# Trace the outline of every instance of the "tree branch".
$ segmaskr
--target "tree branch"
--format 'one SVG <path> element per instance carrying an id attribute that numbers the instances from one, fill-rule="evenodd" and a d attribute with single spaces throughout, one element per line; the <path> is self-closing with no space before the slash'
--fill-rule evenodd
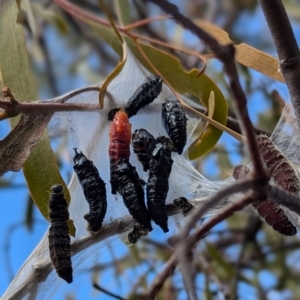
<path id="1" fill-rule="evenodd" d="M 296 118 L 297 120 L 298 128 L 300 128 L 300 92 L 299 88 L 300 76 L 300 52 L 287 15 L 281 0 L 258 0 L 261 6 L 273 38 L 278 56 L 279 66 L 289 91 Z"/>
<path id="2" fill-rule="evenodd" d="M 89 234 L 73 242 L 71 245 L 72 258 L 90 247 L 111 237 L 117 235 L 121 234 L 131 229 L 133 225 L 133 220 L 130 215 L 126 215 L 126 216 L 116 219 L 109 223 L 103 226 L 98 233 L 93 235 Z M 14 293 L 5 298 L 6 300 L 21 299 L 25 298 L 29 295 L 29 299 L 34 299 L 35 291 L 37 291 L 39 284 L 47 280 L 48 276 L 53 269 L 53 267 L 49 257 L 44 259 L 33 265 L 28 274 L 26 274 L 27 279 L 22 282 L 14 292 Z M 176 206 L 172 204 L 168 204 L 166 208 L 169 216 L 171 216 L 180 213 Z M 16 276 L 25 271 L 21 268 Z M 197 204 L 202 202 L 196 202 Z"/>
<path id="3" fill-rule="evenodd" d="M 267 197 L 272 200 L 272 201 L 280 204 L 286 207 L 300 216 L 300 199 L 294 194 L 288 192 L 278 187 L 271 185 L 270 184 L 267 190 Z"/>

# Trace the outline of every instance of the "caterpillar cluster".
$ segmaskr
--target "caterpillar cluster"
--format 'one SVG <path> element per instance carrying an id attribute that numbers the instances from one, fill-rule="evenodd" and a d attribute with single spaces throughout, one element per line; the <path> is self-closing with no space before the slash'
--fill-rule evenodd
<path id="1" fill-rule="evenodd" d="M 84 219 L 88 221 L 88 230 L 91 232 L 96 232 L 100 230 L 103 221 L 107 210 L 107 204 L 105 184 L 99 174 L 98 170 L 95 166 L 92 161 L 88 159 L 82 152 L 78 153 L 75 147 L 75 154 L 73 158 L 74 165 L 73 166 L 74 170 L 76 173 L 84 193 L 86 200 L 89 205 L 89 214 L 84 215 Z"/>
<path id="2" fill-rule="evenodd" d="M 288 177 L 296 175 L 288 161 L 280 151 L 276 148 L 268 137 L 264 136 L 259 136 L 257 139 L 260 153 L 263 160 L 270 173 L 271 177 L 273 177 L 275 183 L 284 189 L 291 192 L 297 190 L 298 183 L 297 176 L 292 180 Z M 276 231 L 287 236 L 292 236 L 297 233 L 297 229 L 290 221 L 279 204 L 275 203 L 270 199 L 262 201 L 256 201 L 251 204 L 253 206 L 261 217 L 270 226 Z M 233 177 L 237 180 L 245 179 L 251 170 L 246 166 L 240 165 L 234 168 Z M 285 183 L 289 182 L 296 182 L 296 187 L 291 187 Z M 279 175 L 287 174 L 290 176 L 283 178 Z"/>
<path id="3" fill-rule="evenodd" d="M 70 284 L 73 280 L 73 272 L 71 259 L 70 246 L 70 240 L 68 224 L 69 215 L 67 207 L 67 203 L 64 197 L 64 191 L 62 185 L 55 185 L 51 187 L 51 192 L 49 202 L 49 211 L 50 225 L 48 237 L 49 242 L 49 246 L 50 258 L 57 273 L 59 277 L 60 277 Z"/>
<path id="4" fill-rule="evenodd" d="M 169 177 L 173 166 L 172 151 L 181 154 L 186 143 L 186 117 L 178 101 L 173 99 L 166 99 L 166 103 L 162 104 L 162 123 L 169 138 L 161 136 L 156 139 L 153 135 L 144 128 L 138 129 L 131 136 L 131 125 L 128 119 L 137 114 L 140 109 L 150 104 L 156 99 L 162 90 L 162 78 L 150 75 L 145 81 L 134 93 L 127 103 L 124 109 L 120 108 L 115 108 L 108 112 L 108 120 L 112 121 L 110 125 L 108 154 L 110 162 L 110 181 L 112 194 L 118 193 L 122 196 L 124 204 L 133 218 L 134 224 L 128 235 L 129 243 L 136 243 L 141 237 L 146 235 L 153 230 L 151 220 L 161 227 L 164 232 L 168 232 L 168 217 L 166 213 L 166 200 L 169 188 Z M 69 231 L 67 222 L 69 218 L 66 201 L 63 195 L 63 187 L 55 184 L 52 188 L 49 204 L 50 227 L 49 232 L 49 243 L 50 257 L 57 274 L 69 283 L 73 281 Z M 92 233 L 98 232 L 101 228 L 107 209 L 107 201 L 105 183 L 100 176 L 98 170 L 93 162 L 75 148 L 74 163 L 73 167 L 83 191 L 86 200 L 89 205 L 89 213 L 83 215 L 88 224 L 87 229 Z M 131 142 L 134 151 L 142 165 L 145 172 L 149 172 L 147 183 L 140 179 L 135 167 L 129 163 Z M 192 208 L 185 198 L 174 200 L 185 216 Z M 162 145 L 154 155 L 153 153 L 158 143 Z M 144 184 L 146 185 L 147 207 L 145 201 Z"/>
<path id="5" fill-rule="evenodd" d="M 150 171 L 146 188 L 147 202 L 147 208 L 143 204 L 139 210 L 135 209 L 144 202 L 140 200 L 142 196 L 138 197 L 138 191 L 143 191 L 138 176 L 134 167 L 130 165 L 129 160 L 130 153 L 128 139 L 130 128 L 129 118 L 133 116 L 143 107 L 150 104 L 159 94 L 162 89 L 162 78 L 150 75 L 146 80 L 135 92 L 129 100 L 124 110 L 120 108 L 114 108 L 108 112 L 108 120 L 112 121 L 110 129 L 110 139 L 109 154 L 111 170 L 111 182 L 112 192 L 114 195 L 117 191 L 122 195 L 124 203 L 136 222 L 133 229 L 129 234 L 129 241 L 135 241 L 141 236 L 146 234 L 150 230 L 147 213 L 153 221 L 162 228 L 164 232 L 168 232 L 168 218 L 166 212 L 165 203 L 169 187 L 169 178 L 171 171 L 173 162 L 171 152 L 175 151 L 181 154 L 186 143 L 187 137 L 186 127 L 187 119 L 178 100 L 169 98 L 162 105 L 162 123 L 170 139 L 165 137 L 154 138 L 152 134 L 143 128 L 135 130 L 132 136 L 132 146 L 134 151 L 142 165 L 145 172 Z M 155 155 L 153 153 L 158 143 L 162 145 Z M 144 217 L 138 217 L 139 214 Z"/>
<path id="6" fill-rule="evenodd" d="M 160 77 L 151 75 L 146 80 L 135 92 L 128 101 L 125 109 L 115 108 L 108 113 L 108 118 L 111 122 L 109 134 L 110 141 L 108 151 L 110 163 L 110 181 L 112 194 L 118 193 L 122 196 L 124 204 L 133 218 L 134 224 L 128 235 L 129 243 L 136 243 L 141 237 L 146 235 L 153 230 L 151 220 L 161 227 L 164 232 L 168 232 L 168 217 L 166 213 L 166 200 L 169 187 L 169 177 L 173 166 L 172 150 L 181 154 L 186 142 L 186 117 L 178 101 L 166 99 L 166 103 L 162 105 L 162 122 L 165 129 L 170 138 L 161 136 L 155 139 L 153 135 L 145 129 L 137 129 L 131 136 L 131 125 L 128 119 L 136 114 L 140 109 L 150 104 L 160 93 L 162 89 L 162 81 Z M 73 271 L 71 257 L 71 249 L 68 223 L 69 215 L 62 185 L 52 185 L 49 203 L 49 212 L 50 226 L 48 235 L 50 258 L 58 275 L 70 284 L 73 280 Z M 94 163 L 74 147 L 73 167 L 83 191 L 86 200 L 89 206 L 89 213 L 83 215 L 88 224 L 87 228 L 92 234 L 100 230 L 107 211 L 107 199 L 105 183 L 100 176 L 99 172 Z M 147 183 L 140 179 L 135 167 L 129 163 L 131 142 L 135 153 L 142 165 L 145 172 L 149 172 Z M 174 200 L 185 215 L 190 209 L 187 199 L 181 200 Z M 153 152 L 158 144 L 162 145 L 154 156 Z M 147 206 L 145 200 L 144 186 L 146 184 Z"/>
<path id="7" fill-rule="evenodd" d="M 177 154 L 182 154 L 185 145 L 187 141 L 187 119 L 185 114 L 179 102 L 176 98 L 172 97 L 167 97 L 162 105 L 161 118 L 162 116 L 162 123 L 168 135 L 172 141 L 175 146 L 173 150 L 179 153 Z M 148 105 L 154 101 L 159 95 L 162 90 L 162 81 L 161 77 L 157 76 L 150 75 L 140 87 L 133 94 L 128 101 L 124 110 L 128 117 L 129 118 L 137 114 L 140 109 Z M 108 117 L 107 117 L 109 121 L 114 121 L 115 115 L 123 109 L 120 108 L 112 108 L 108 113 Z"/>
<path id="8" fill-rule="evenodd" d="M 173 99 L 166 99 L 166 103 L 162 105 L 162 123 L 170 138 L 162 137 L 155 139 L 153 135 L 145 129 L 137 129 L 131 136 L 131 125 L 128 119 L 135 115 L 139 110 L 152 102 L 160 93 L 162 89 L 162 81 L 160 77 L 151 75 L 146 80 L 135 92 L 128 101 L 125 109 L 115 108 L 108 113 L 108 118 L 111 122 L 109 134 L 110 143 L 108 149 L 108 154 L 110 162 L 110 182 L 112 195 L 118 192 L 122 197 L 125 205 L 134 220 L 134 226 L 128 237 L 130 243 L 135 243 L 140 237 L 145 235 L 152 230 L 151 219 L 165 231 L 168 232 L 168 218 L 166 212 L 165 202 L 169 188 L 169 179 L 173 162 L 171 152 L 175 151 L 181 154 L 186 142 L 186 117 L 178 101 Z M 82 187 L 85 198 L 89 205 L 89 213 L 84 216 L 88 223 L 87 229 L 92 233 L 100 230 L 107 210 L 107 204 L 105 184 L 93 162 L 80 152 L 75 149 L 74 162 L 74 169 Z M 142 165 L 145 172 L 150 172 L 146 186 L 147 206 L 145 202 L 144 187 L 145 183 L 140 179 L 135 167 L 129 163 L 131 141 L 135 153 Z M 158 144 L 162 145 L 154 156 L 153 152 Z"/>

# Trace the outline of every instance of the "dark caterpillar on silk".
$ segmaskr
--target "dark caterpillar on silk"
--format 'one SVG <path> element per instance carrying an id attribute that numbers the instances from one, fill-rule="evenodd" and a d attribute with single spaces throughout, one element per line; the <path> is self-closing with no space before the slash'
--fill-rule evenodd
<path id="1" fill-rule="evenodd" d="M 82 152 L 78 153 L 76 148 L 75 151 L 75 155 L 73 158 L 74 164 L 73 168 L 77 175 L 85 196 L 85 198 L 89 205 L 89 214 L 84 215 L 84 219 L 88 221 L 88 230 L 92 232 L 96 232 L 100 230 L 103 221 L 107 210 L 107 202 L 105 184 L 99 174 L 98 170 L 95 166 L 93 162 L 86 157 Z"/>
<path id="2" fill-rule="evenodd" d="M 173 201 L 174 205 L 179 208 L 184 216 L 187 216 L 194 207 L 185 197 L 179 197 Z"/>
<path id="3" fill-rule="evenodd" d="M 73 272 L 71 259 L 70 246 L 70 240 L 68 224 L 69 215 L 67 207 L 67 202 L 64 197 L 64 191 L 62 185 L 54 185 L 51 189 L 49 204 L 49 211 L 50 225 L 48 237 L 49 243 L 50 258 L 57 273 L 59 277 L 60 277 L 70 284 L 73 280 Z"/>
<path id="4" fill-rule="evenodd" d="M 139 87 L 137 89 L 128 101 L 126 105 L 125 110 L 129 118 L 137 114 L 140 109 L 148 105 L 154 101 L 162 91 L 162 78 L 158 76 L 151 75 L 146 78 L 145 82 Z M 108 113 L 107 117 L 108 121 L 112 121 L 116 113 L 122 109 L 120 108 L 112 108 Z"/>
<path id="5" fill-rule="evenodd" d="M 129 161 L 123 158 L 119 160 L 117 167 L 118 188 L 118 192 L 122 195 L 124 203 L 127 208 L 134 219 L 142 226 L 140 231 L 145 230 L 148 232 L 152 230 L 151 222 L 151 218 L 149 213 L 146 207 L 144 199 L 144 193 L 141 180 L 140 180 L 135 168 L 129 162 Z M 129 240 L 132 244 L 133 239 L 131 239 L 129 234 Z"/>
<path id="6" fill-rule="evenodd" d="M 262 201 L 256 201 L 252 203 L 252 205 L 261 217 L 261 218 L 265 220 L 267 224 L 273 228 L 276 231 L 284 235 L 289 236 L 296 235 L 297 231 L 294 225 L 288 219 L 280 205 L 276 203 L 269 199 Z M 246 178 L 250 170 L 247 166 L 240 165 L 235 168 L 233 174 L 234 179 L 239 180 Z"/>
<path id="7" fill-rule="evenodd" d="M 129 99 L 125 108 L 125 112 L 127 113 L 129 118 L 137 114 L 138 111 L 142 108 L 148 105 L 155 100 L 162 90 L 162 78 L 158 76 L 150 75 L 150 76 L 146 78 L 145 82 L 139 87 Z"/>
<path id="8" fill-rule="evenodd" d="M 171 140 L 167 138 L 163 137 L 157 138 L 157 143 L 163 144 L 156 154 L 152 158 L 150 162 L 149 173 L 146 192 L 147 196 L 147 203 L 148 209 L 152 218 L 156 224 L 160 226 L 164 232 L 168 232 L 168 217 L 166 211 L 166 206 L 165 204 L 167 195 L 169 188 L 169 178 L 172 168 L 173 161 L 171 156 L 174 146 Z"/>
<path id="9" fill-rule="evenodd" d="M 151 158 L 154 150 L 156 146 L 156 142 L 155 139 L 151 133 L 144 129 L 136 129 L 132 136 L 132 143 L 133 149 L 135 154 L 137 154 L 139 160 L 142 164 L 143 165 L 143 169 L 145 172 L 148 171 Z"/>
<path id="10" fill-rule="evenodd" d="M 162 122 L 165 129 L 168 135 L 172 141 L 175 147 L 174 151 L 178 152 L 180 154 L 182 153 L 183 149 L 186 144 L 187 138 L 187 128 L 186 130 L 187 123 L 187 119 L 183 110 L 178 100 L 174 98 L 170 97 L 165 99 L 165 103 L 162 104 Z"/>
<path id="11" fill-rule="evenodd" d="M 110 140 L 109 148 L 108 153 L 109 151 L 110 167 L 110 173 L 111 193 L 116 194 L 118 188 L 117 171 L 117 164 L 120 159 L 125 159 L 129 160 L 130 154 L 131 130 L 131 125 L 129 121 L 128 117 L 126 113 L 122 111 L 118 111 L 115 115 L 113 121 L 110 126 L 110 130 L 109 134 Z"/>

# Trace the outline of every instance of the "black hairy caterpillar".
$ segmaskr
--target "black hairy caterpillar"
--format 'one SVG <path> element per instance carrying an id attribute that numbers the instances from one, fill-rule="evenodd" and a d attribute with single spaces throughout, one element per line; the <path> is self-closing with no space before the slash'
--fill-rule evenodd
<path id="1" fill-rule="evenodd" d="M 135 244 L 142 236 L 146 236 L 148 234 L 148 230 L 145 229 L 140 223 L 136 222 L 135 223 L 133 226 L 133 230 L 128 233 L 128 240 L 130 244 Z"/>
<path id="2" fill-rule="evenodd" d="M 63 185 L 54 185 L 51 189 L 49 204 L 49 211 L 50 225 L 48 237 L 49 243 L 50 258 L 57 273 L 59 277 L 60 277 L 69 283 L 73 282 L 73 272 L 71 259 L 69 230 L 67 222 L 69 218 L 69 215 L 67 207 L 67 203 L 64 197 Z"/>
<path id="3" fill-rule="evenodd" d="M 143 166 L 143 170 L 146 172 L 149 168 L 149 164 L 152 157 L 153 152 L 156 146 L 156 142 L 155 139 L 151 133 L 150 133 L 145 129 L 139 129 L 135 130 L 132 136 L 132 144 L 134 152 L 135 153 L 137 154 L 139 160 L 142 164 Z"/>
<path id="4" fill-rule="evenodd" d="M 109 151 L 110 165 L 110 173 L 111 193 L 116 194 L 118 186 L 117 175 L 116 173 L 117 169 L 117 164 L 120 159 L 124 158 L 129 160 L 130 154 L 131 130 L 131 124 L 126 113 L 122 111 L 118 111 L 115 115 L 113 121 L 110 126 L 110 130 L 109 134 L 110 140 L 109 148 L 108 153 Z"/>
<path id="5" fill-rule="evenodd" d="M 276 203 L 269 199 L 262 201 L 256 201 L 251 204 L 256 209 L 258 213 L 266 222 L 270 226 L 276 231 L 284 235 L 289 236 L 294 236 L 297 232 L 295 226 L 291 223 L 286 215 L 280 205 Z M 251 170 L 246 166 L 240 165 L 234 168 L 233 177 L 237 180 L 244 179 Z"/>
<path id="6" fill-rule="evenodd" d="M 84 219 L 88 221 L 88 230 L 92 232 L 96 232 L 100 230 L 103 221 L 107 210 L 107 204 L 105 184 L 101 178 L 97 169 L 92 161 L 88 159 L 82 152 L 78 153 L 75 147 L 75 154 L 73 158 L 74 164 L 73 168 L 77 175 L 85 196 L 86 200 L 89 205 L 89 213 L 84 215 Z"/>
<path id="7" fill-rule="evenodd" d="M 187 131 L 186 127 L 187 123 L 187 119 L 183 110 L 178 100 L 169 96 L 162 105 L 162 119 L 163 125 L 166 131 L 173 143 L 175 147 L 176 152 L 181 154 L 186 143 L 187 139 Z"/>
<path id="8" fill-rule="evenodd" d="M 157 142 L 162 144 L 162 147 L 158 151 L 152 158 L 150 162 L 149 171 L 149 175 L 148 179 L 146 192 L 147 196 L 147 203 L 148 209 L 153 220 L 158 225 L 162 228 L 164 232 L 168 232 L 168 219 L 166 211 L 165 203 L 167 195 L 169 188 L 169 184 L 168 180 L 172 169 L 173 159 L 172 161 L 171 153 L 174 147 L 172 141 L 165 137 L 157 137 Z"/>
<path id="9" fill-rule="evenodd" d="M 179 208 L 184 216 L 187 216 L 189 213 L 194 207 L 185 197 L 179 197 L 173 201 L 174 205 Z"/>
<path id="10" fill-rule="evenodd" d="M 125 108 L 125 112 L 127 113 L 129 118 L 137 114 L 137 113 L 140 109 L 154 101 L 155 98 L 161 93 L 162 89 L 162 78 L 158 76 L 150 75 L 150 76 L 146 78 L 145 82 L 139 87 L 129 99 Z"/>
<path id="11" fill-rule="evenodd" d="M 124 203 L 132 217 L 148 231 L 152 231 L 151 218 L 149 213 L 146 207 L 144 199 L 144 193 L 141 180 L 140 180 L 135 167 L 130 164 L 128 160 L 124 159 L 120 159 L 117 166 L 118 192 L 122 195 Z"/>
<path id="12" fill-rule="evenodd" d="M 258 148 L 262 158 L 269 171 L 271 176 L 276 184 L 283 189 L 298 196 L 299 196 L 300 192 L 300 184 L 297 176 L 295 171 L 291 165 L 286 157 L 279 151 L 268 137 L 264 135 L 261 135 L 257 137 Z"/>

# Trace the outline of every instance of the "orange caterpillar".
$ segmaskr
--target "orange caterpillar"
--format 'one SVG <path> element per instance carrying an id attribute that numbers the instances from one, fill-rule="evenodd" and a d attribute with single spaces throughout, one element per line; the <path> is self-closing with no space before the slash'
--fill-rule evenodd
<path id="1" fill-rule="evenodd" d="M 122 111 L 118 111 L 115 115 L 111 124 L 110 129 L 109 135 L 110 139 L 109 151 L 110 165 L 110 176 L 111 190 L 112 194 L 116 194 L 118 186 L 117 183 L 117 164 L 120 159 L 124 159 L 129 160 L 130 153 L 131 131 L 131 124 L 126 113 Z"/>

